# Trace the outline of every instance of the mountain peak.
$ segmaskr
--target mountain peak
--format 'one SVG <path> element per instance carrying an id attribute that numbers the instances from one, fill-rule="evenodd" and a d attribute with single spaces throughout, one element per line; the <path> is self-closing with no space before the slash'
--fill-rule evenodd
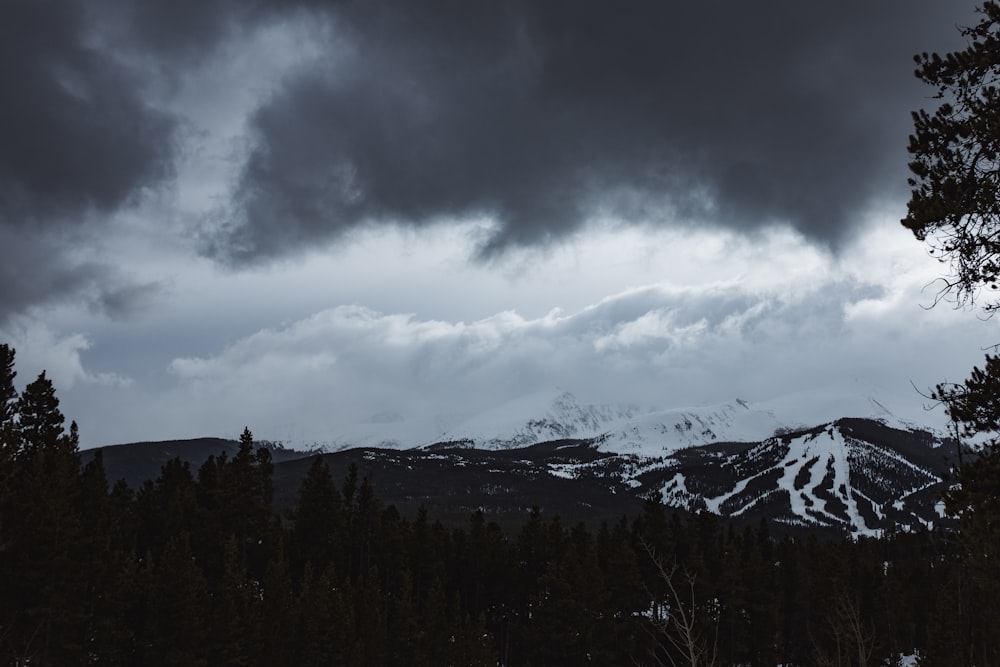
<path id="1" fill-rule="evenodd" d="M 336 431 L 306 444 L 332 451 L 362 446 L 403 449 L 445 442 L 465 442 L 477 448 L 506 449 L 562 439 L 593 439 L 604 452 L 625 452 L 642 456 L 665 456 L 681 448 L 723 442 L 753 442 L 781 433 L 806 429 L 847 417 L 873 419 L 902 430 L 914 430 L 922 427 L 897 417 L 898 412 L 879 397 L 872 387 L 853 386 L 839 389 L 825 388 L 796 392 L 759 401 L 739 397 L 722 403 L 678 407 L 657 405 L 653 395 L 644 406 L 629 401 L 591 402 L 567 387 L 557 387 L 522 395 L 472 415 L 437 414 L 427 411 L 385 409 L 353 424 L 339 424 Z"/>

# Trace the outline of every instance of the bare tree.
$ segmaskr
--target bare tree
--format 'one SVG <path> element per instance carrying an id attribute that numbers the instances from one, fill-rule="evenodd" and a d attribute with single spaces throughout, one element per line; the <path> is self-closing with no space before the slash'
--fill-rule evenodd
<path id="1" fill-rule="evenodd" d="M 668 569 L 649 544 L 643 541 L 644 548 L 656 566 L 660 578 L 665 583 L 667 596 L 664 607 L 653 595 L 653 612 L 650 618 L 650 633 L 658 650 L 653 654 L 657 664 L 664 667 L 668 664 L 674 667 L 685 665 L 692 667 L 715 667 L 717 656 L 717 623 L 715 628 L 716 634 L 710 646 L 704 627 L 699 627 L 695 589 L 696 576 L 674 562 Z M 659 656 L 660 651 L 667 657 L 669 663 L 664 662 Z M 675 577 L 682 580 L 680 589 L 675 583 Z M 681 655 L 681 663 L 674 658 L 675 653 Z"/>
<path id="2" fill-rule="evenodd" d="M 836 595 L 832 611 L 827 614 L 826 625 L 833 640 L 833 646 L 829 648 L 822 648 L 813 637 L 813 656 L 817 667 L 866 667 L 871 664 L 874 647 L 875 634 L 870 624 L 866 624 L 862 618 L 858 603 L 848 595 L 846 591 L 841 590 Z"/>

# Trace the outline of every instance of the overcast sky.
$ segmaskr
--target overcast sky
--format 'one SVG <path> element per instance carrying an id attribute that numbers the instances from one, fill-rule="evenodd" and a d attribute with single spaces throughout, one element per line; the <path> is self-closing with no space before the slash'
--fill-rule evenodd
<path id="1" fill-rule="evenodd" d="M 913 75 L 913 53 L 960 48 L 957 26 L 975 23 L 972 0 L 676 2 L 381 0 L 143 0 L 12 0 L 0 25 L 0 339 L 16 346 L 20 385 L 47 369 L 86 446 L 205 435 L 236 436 L 245 424 L 259 437 L 293 442 L 332 441 L 345 424 L 432 415 L 444 423 L 529 393 L 567 388 L 582 398 L 672 407 L 742 399 L 754 401 L 830 387 L 873 394 L 905 417 L 939 422 L 913 388 L 963 378 L 998 336 L 995 323 L 944 304 L 932 309 L 941 268 L 897 221 L 905 214 L 909 112 L 935 103 Z"/>

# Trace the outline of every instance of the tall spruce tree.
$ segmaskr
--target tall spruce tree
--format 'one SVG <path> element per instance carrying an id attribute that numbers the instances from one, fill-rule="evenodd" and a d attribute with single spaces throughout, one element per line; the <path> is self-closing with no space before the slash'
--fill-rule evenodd
<path id="1" fill-rule="evenodd" d="M 10 542 L 12 538 L 10 521 L 11 503 L 13 499 L 10 483 L 13 475 L 15 456 L 19 446 L 16 430 L 16 410 L 17 392 L 14 385 L 16 374 L 14 368 L 15 350 L 6 344 L 1 344 L 0 349 L 0 655 L 7 656 L 6 648 L 9 644 L 10 627 L 15 616 L 15 608 L 9 597 L 8 583 L 14 574 Z"/>
<path id="2" fill-rule="evenodd" d="M 960 305 L 980 299 L 983 289 L 1000 290 L 1000 3 L 986 0 L 978 10 L 979 23 L 961 29 L 967 47 L 944 55 L 924 53 L 916 57 L 916 76 L 933 89 L 940 104 L 933 112 L 922 110 L 914 113 L 914 131 L 909 143 L 912 194 L 902 224 L 929 245 L 931 254 L 950 268 L 941 295 L 955 298 Z M 968 578 L 964 579 L 981 604 L 991 606 L 980 616 L 996 619 L 999 569 L 995 561 L 1000 549 L 997 502 L 1000 491 L 1000 442 L 997 438 L 1000 421 L 1000 360 L 988 355 L 984 368 L 976 368 L 963 386 L 939 387 L 933 395 L 942 401 L 963 434 L 987 439 L 980 457 L 957 468 L 953 487 L 946 497 L 948 510 L 960 518 Z M 1000 641 L 994 627 L 979 625 L 968 638 L 968 660 L 984 664 L 1000 660 Z M 1000 309 L 999 300 L 985 299 L 984 308 L 990 314 Z"/>
<path id="3" fill-rule="evenodd" d="M 346 519 L 341 495 L 334 482 L 329 468 L 321 456 L 317 456 L 313 460 L 304 480 L 300 486 L 298 503 L 291 515 L 293 523 L 289 538 L 290 560 L 295 578 L 301 577 L 305 565 L 311 563 L 314 570 L 322 573 L 331 563 L 343 572 L 347 571 L 344 545 L 346 525 Z"/>
<path id="4" fill-rule="evenodd" d="M 984 285 L 996 290 L 1000 271 L 1000 146 L 1000 3 L 988 0 L 979 8 L 980 22 L 960 30 L 968 42 L 965 49 L 944 55 L 923 53 L 915 57 L 917 65 L 916 76 L 935 91 L 935 97 L 942 102 L 933 113 L 921 110 L 913 114 L 914 132 L 909 139 L 911 197 L 902 224 L 913 232 L 916 238 L 929 244 L 931 253 L 951 268 L 944 291 L 963 302 L 974 299 Z M 995 310 L 999 304 L 995 302 L 986 305 L 988 310 Z"/>
<path id="5" fill-rule="evenodd" d="M 53 384 L 44 373 L 28 385 L 16 403 L 17 449 L 5 494 L 2 587 L 0 595 L 5 601 L 4 615 L 8 615 L 8 641 L 16 656 L 29 657 L 42 664 L 76 662 L 83 651 L 86 570 L 78 562 L 82 530 L 80 510 L 80 467 L 77 430 L 74 423 L 67 435 Z"/>
<path id="6" fill-rule="evenodd" d="M 30 452 L 43 449 L 54 451 L 70 444 L 63 440 L 65 418 L 59 410 L 59 403 L 53 383 L 45 376 L 47 372 L 43 371 L 35 381 L 27 385 L 17 404 L 17 409 L 19 420 L 19 432 L 22 449 Z"/>
<path id="7" fill-rule="evenodd" d="M 17 393 L 14 382 L 17 373 L 14 369 L 15 355 L 15 350 L 6 344 L 0 344 L 0 494 L 2 494 L 4 483 L 10 473 L 10 469 L 18 444 L 16 435 Z M 0 522 L 2 522 L 2 515 L 0 515 Z"/>

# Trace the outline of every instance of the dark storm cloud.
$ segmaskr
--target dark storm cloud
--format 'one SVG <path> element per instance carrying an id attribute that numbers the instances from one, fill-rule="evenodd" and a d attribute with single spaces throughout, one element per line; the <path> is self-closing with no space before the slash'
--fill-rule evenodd
<path id="1" fill-rule="evenodd" d="M 972 3 L 910 2 L 639 2 L 614 6 L 596 1 L 472 3 L 439 0 L 419 3 L 387 0 L 342 4 L 333 9 L 335 32 L 352 45 L 349 53 L 295 73 L 252 117 L 254 146 L 239 183 L 237 212 L 217 229 L 208 252 L 237 263 L 289 253 L 371 221 L 419 225 L 454 216 L 491 214 L 500 226 L 482 250 L 486 255 L 512 245 L 530 245 L 571 233 L 595 213 L 719 224 L 748 230 L 786 222 L 817 242 L 836 247 L 874 196 L 900 193 L 905 185 L 905 146 L 910 110 L 922 104 L 924 93 L 912 76 L 914 51 L 954 48 L 957 22 L 973 22 Z"/>
<path id="2" fill-rule="evenodd" d="M 12 316 L 26 311 L 39 304 L 71 300 L 86 303 L 90 309 L 116 320 L 128 318 L 148 307 L 149 303 L 165 289 L 161 283 L 137 283 L 107 264 L 73 258 L 64 241 L 51 235 L 37 233 L 30 228 L 16 229 L 0 226 L 0 328 L 9 323 Z"/>
<path id="3" fill-rule="evenodd" d="M 16 1 L 5 3 L 0 29 L 0 86 L 3 97 L 0 110 L 0 259 L 3 263 L 3 280 L 0 286 L 0 322 L 34 304 L 71 297 L 92 298 L 94 294 L 124 289 L 114 268 L 72 259 L 76 244 L 91 234 L 101 235 L 100 220 L 129 202 L 143 188 L 160 182 L 172 172 L 174 120 L 143 102 L 140 80 L 96 40 L 83 2 Z M 119 304 L 109 302 L 100 309 L 120 314 Z"/>
<path id="4" fill-rule="evenodd" d="M 76 223 L 85 211 L 109 212 L 120 206 L 138 188 L 158 180 L 170 172 L 172 120 L 144 104 L 138 92 L 138 82 L 107 54 L 85 43 L 83 3 L 27 1 L 7 3 L 0 27 L 0 78 L 4 99 L 0 109 L 0 217 L 5 225 L 62 222 Z"/>
<path id="5" fill-rule="evenodd" d="M 23 311 L 32 305 L 50 300 L 54 295 L 78 294 L 92 287 L 94 283 L 102 278 L 105 269 L 91 264 L 70 264 L 61 254 L 61 248 L 37 237 L 6 228 L 0 227 L 0 327 L 6 324 L 12 314 Z"/>
<path id="6" fill-rule="evenodd" d="M 109 280 L 104 282 L 101 289 L 91 298 L 91 304 L 93 309 L 104 314 L 113 319 L 127 319 L 138 313 L 148 309 L 150 304 L 165 290 L 166 285 L 161 282 L 151 282 L 139 283 L 123 280 L 120 277 L 116 280 Z"/>
<path id="7" fill-rule="evenodd" d="M 644 222 L 669 219 L 750 229 L 785 221 L 819 242 L 836 245 L 872 196 L 903 187 L 908 111 L 922 103 L 923 92 L 911 77 L 913 51 L 954 47 L 956 23 L 972 21 L 971 3 L 912 2 L 639 2 L 622 7 L 587 0 L 552 2 L 357 1 L 167 0 L 12 0 L 0 22 L 0 255 L 6 280 L 0 288 L 0 318 L 51 299 L 80 295 L 112 313 L 149 290 L 125 284 L 113 268 L 72 260 L 82 239 L 99 245 L 103 221 L 173 175 L 180 120 L 150 105 L 146 90 L 175 81 L 264 24 L 298 30 L 305 23 L 328 26 L 328 56 L 292 71 L 251 115 L 251 147 L 228 214 L 208 232 L 207 253 L 235 264 L 289 255 L 372 221 L 417 226 L 461 216 L 488 214 L 499 225 L 481 249 L 486 256 L 511 246 L 541 244 L 573 232 L 591 216 L 608 213 Z"/>

